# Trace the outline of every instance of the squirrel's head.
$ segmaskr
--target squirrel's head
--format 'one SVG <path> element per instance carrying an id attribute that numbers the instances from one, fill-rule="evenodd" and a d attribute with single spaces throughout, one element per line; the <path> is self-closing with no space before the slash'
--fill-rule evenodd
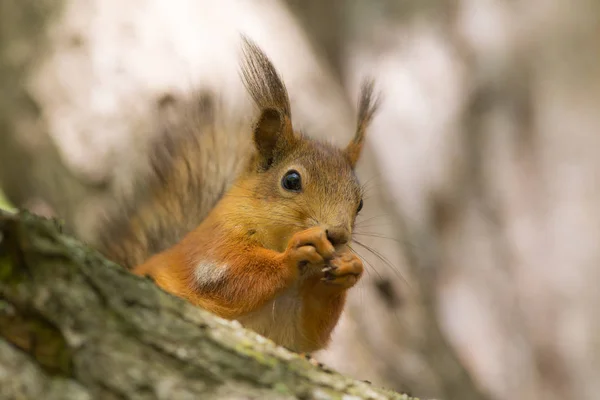
<path id="1" fill-rule="evenodd" d="M 373 83 L 369 82 L 363 85 L 360 97 L 357 127 L 353 138 L 345 148 L 339 148 L 327 143 L 308 138 L 293 129 L 289 99 L 284 85 L 272 64 L 263 52 L 248 39 L 244 39 L 245 63 L 242 72 L 244 83 L 261 111 L 253 130 L 253 142 L 256 150 L 244 175 L 235 190 L 241 192 L 256 227 L 250 231 L 256 235 L 265 246 L 281 251 L 285 248 L 290 237 L 296 232 L 315 226 L 322 226 L 328 230 L 328 237 L 336 247 L 350 241 L 356 216 L 363 206 L 363 192 L 355 173 L 355 167 L 362 151 L 366 130 L 374 114 L 377 102 L 373 98 Z"/>

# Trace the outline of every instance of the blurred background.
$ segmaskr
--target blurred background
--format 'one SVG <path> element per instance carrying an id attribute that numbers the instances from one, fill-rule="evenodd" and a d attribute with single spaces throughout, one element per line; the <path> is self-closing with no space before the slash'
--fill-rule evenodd
<path id="1" fill-rule="evenodd" d="M 355 249 L 366 259 L 367 273 L 354 291 L 329 349 L 314 355 L 324 363 L 348 375 L 425 398 L 454 399 L 600 399 L 600 289 L 600 3 L 595 0 L 343 0 L 219 0 L 0 0 L 0 189 L 0 207 L 16 206 L 63 219 L 69 231 L 93 245 L 103 215 L 114 209 L 114 195 L 131 190 L 131 180 L 144 166 L 146 144 L 157 134 L 155 114 L 164 96 L 181 97 L 203 86 L 218 90 L 233 115 L 253 112 L 238 75 L 240 32 L 249 35 L 269 54 L 289 88 L 296 125 L 310 134 L 344 143 L 353 135 L 359 84 L 365 76 L 375 77 L 383 102 L 368 137 L 369 145 L 358 172 L 369 187 L 364 212 L 357 229 Z"/>

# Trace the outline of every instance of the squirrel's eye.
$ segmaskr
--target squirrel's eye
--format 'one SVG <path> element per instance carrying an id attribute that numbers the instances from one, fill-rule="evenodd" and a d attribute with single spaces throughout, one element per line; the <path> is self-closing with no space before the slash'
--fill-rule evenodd
<path id="1" fill-rule="evenodd" d="M 290 170 L 284 175 L 282 179 L 281 184 L 283 188 L 289 191 L 298 192 L 302 189 L 301 178 L 298 172 L 294 170 Z"/>
<path id="2" fill-rule="evenodd" d="M 358 204 L 357 214 L 362 210 L 363 206 L 363 201 L 361 198 L 359 205 Z"/>

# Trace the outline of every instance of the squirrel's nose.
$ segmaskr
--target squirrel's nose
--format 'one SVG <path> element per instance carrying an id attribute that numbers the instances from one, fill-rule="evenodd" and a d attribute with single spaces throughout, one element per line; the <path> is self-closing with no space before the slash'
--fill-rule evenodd
<path id="1" fill-rule="evenodd" d="M 327 237 L 330 242 L 335 246 L 346 244 L 350 238 L 350 232 L 346 228 L 340 227 L 328 227 L 326 230 Z"/>

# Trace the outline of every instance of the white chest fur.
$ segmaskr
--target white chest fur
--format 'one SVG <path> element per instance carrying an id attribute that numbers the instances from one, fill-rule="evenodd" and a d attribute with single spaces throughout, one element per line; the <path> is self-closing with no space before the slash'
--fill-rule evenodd
<path id="1" fill-rule="evenodd" d="M 291 287 L 274 299 L 268 302 L 261 308 L 238 319 L 239 322 L 246 327 L 268 338 L 285 347 L 295 350 L 305 341 L 301 327 L 302 309 L 302 304 L 296 287 Z"/>

